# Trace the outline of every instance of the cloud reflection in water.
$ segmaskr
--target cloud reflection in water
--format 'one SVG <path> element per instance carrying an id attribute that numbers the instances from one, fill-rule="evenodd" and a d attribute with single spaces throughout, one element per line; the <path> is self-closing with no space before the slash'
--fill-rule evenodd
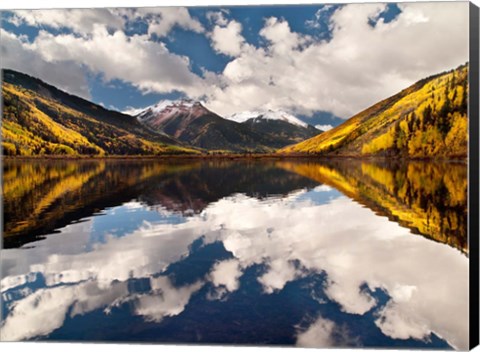
<path id="1" fill-rule="evenodd" d="M 69 225 L 28 249 L 11 249 L 2 254 L 2 293 L 7 312 L 2 328 L 2 340 L 21 340 L 46 336 L 63 326 L 65 321 L 98 310 L 107 316 L 120 307 L 129 307 L 131 314 L 150 322 L 160 323 L 167 318 L 178 317 L 192 309 L 192 297 L 213 301 L 235 305 L 235 294 L 240 294 L 245 274 L 250 268 L 261 267 L 254 278 L 263 290 L 257 294 L 274 296 L 284 291 L 287 285 L 315 275 L 325 275 L 324 284 L 311 290 L 311 297 L 324 297 L 324 303 L 317 299 L 317 313 L 301 326 L 300 321 L 295 322 L 296 342 L 299 346 L 323 347 L 363 343 L 360 337 L 321 313 L 325 304 L 337 304 L 339 313 L 362 317 L 372 313 L 371 329 L 379 328 L 384 335 L 394 339 L 413 339 L 427 341 L 435 334 L 456 348 L 466 349 L 468 337 L 468 259 L 453 248 L 412 234 L 408 230 L 343 196 L 329 186 L 320 186 L 310 191 L 296 191 L 285 197 L 257 199 L 238 193 L 211 203 L 199 213 L 178 220 L 178 213 L 164 209 L 146 207 L 137 202 L 126 203 L 103 216 L 87 218 L 82 222 Z M 212 258 L 213 264 L 202 274 L 181 285 L 175 282 L 175 276 L 165 274 L 173 264 L 189 260 L 194 252 L 193 243 L 200 240 L 203 248 L 220 242 L 229 255 L 225 258 Z M 136 226 L 127 226 L 121 236 L 106 235 L 91 246 L 92 234 L 98 222 L 120 223 L 127 210 Z M 135 279 L 147 279 L 146 288 L 140 291 L 130 284 Z M 389 299 L 383 303 L 376 293 L 382 291 Z M 33 274 L 37 284 L 29 284 Z M 149 221 L 144 220 L 147 212 Z"/>

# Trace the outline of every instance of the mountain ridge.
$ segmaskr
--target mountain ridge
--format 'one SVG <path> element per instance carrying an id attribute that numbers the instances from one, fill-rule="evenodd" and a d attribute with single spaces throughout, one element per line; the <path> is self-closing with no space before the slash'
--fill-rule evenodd
<path id="1" fill-rule="evenodd" d="M 306 139 L 322 132 L 289 114 L 281 111 L 253 112 L 247 112 L 250 118 L 234 119 L 219 115 L 209 110 L 202 102 L 189 99 L 180 99 L 178 100 L 165 100 L 145 108 L 134 116 L 141 122 L 156 131 L 161 131 L 193 146 L 210 150 L 232 150 L 236 152 L 271 152 L 286 145 Z M 243 117 L 246 113 L 241 113 Z"/>
<path id="2" fill-rule="evenodd" d="M 225 119 L 219 115 L 209 110 L 198 101 L 187 100 L 163 101 L 146 108 L 140 113 L 135 116 L 141 123 L 156 131 L 165 133 L 183 142 L 195 147 L 213 151 L 256 152 L 271 152 L 272 148 L 268 146 L 268 141 L 262 136 L 252 131 L 247 127 Z"/>
<path id="3" fill-rule="evenodd" d="M 2 144 L 4 155 L 89 155 L 93 156 L 126 155 L 161 155 L 191 153 L 221 154 L 236 153 L 276 153 L 282 155 L 306 155 L 332 157 L 453 158 L 464 158 L 467 154 L 468 121 L 467 117 L 468 83 L 468 63 L 454 69 L 427 77 L 360 112 L 333 129 L 323 132 L 286 112 L 269 110 L 247 111 L 231 115 L 225 118 L 209 110 L 202 102 L 189 99 L 161 101 L 138 112 L 135 116 L 107 109 L 101 106 L 65 92 L 37 78 L 12 70 L 4 69 L 2 90 L 3 100 Z"/>
<path id="4" fill-rule="evenodd" d="M 230 120 L 240 123 L 244 123 L 251 119 L 257 120 L 279 120 L 283 121 L 306 128 L 308 125 L 307 123 L 288 113 L 284 111 L 278 110 L 275 111 L 270 109 L 265 111 L 260 110 L 256 111 L 246 111 L 240 112 L 225 116 L 224 118 Z"/>

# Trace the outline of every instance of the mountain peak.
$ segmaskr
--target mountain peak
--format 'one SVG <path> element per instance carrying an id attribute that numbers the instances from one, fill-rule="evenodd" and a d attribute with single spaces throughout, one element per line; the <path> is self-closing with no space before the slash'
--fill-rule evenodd
<path id="1" fill-rule="evenodd" d="M 287 122 L 291 124 L 307 128 L 308 124 L 289 113 L 281 110 L 277 110 L 267 109 L 269 110 L 246 111 L 238 113 L 233 114 L 225 117 L 227 119 L 240 123 L 244 122 L 251 119 L 260 120 L 278 120 Z"/>
<path id="2" fill-rule="evenodd" d="M 165 100 L 161 101 L 156 104 L 146 108 L 136 115 L 137 120 L 146 125 L 150 128 L 157 131 L 162 131 L 176 138 L 180 138 L 183 133 L 190 128 L 189 126 L 194 123 L 201 124 L 209 119 L 223 119 L 209 110 L 200 101 L 188 99 L 180 99 L 178 100 Z M 203 122 L 199 122 L 201 119 Z"/>
<path id="3" fill-rule="evenodd" d="M 197 110 L 196 113 L 207 113 L 208 111 L 200 101 L 192 100 L 194 99 L 182 98 L 184 99 L 172 100 L 164 100 L 160 101 L 156 104 L 152 105 L 141 110 L 135 116 L 140 120 L 164 113 L 171 114 L 186 113 L 189 111 Z"/>

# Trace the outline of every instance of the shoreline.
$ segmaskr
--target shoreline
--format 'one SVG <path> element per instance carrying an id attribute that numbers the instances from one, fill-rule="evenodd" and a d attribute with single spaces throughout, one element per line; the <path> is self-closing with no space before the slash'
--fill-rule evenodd
<path id="1" fill-rule="evenodd" d="M 79 155 L 75 156 L 57 155 L 42 155 L 20 156 L 1 156 L 1 160 L 62 160 L 66 161 L 111 160 L 135 160 L 210 160 L 285 160 L 283 159 L 312 160 L 323 160 L 327 161 L 338 160 L 380 161 L 384 162 L 413 161 L 438 162 L 468 162 L 468 156 L 438 157 L 416 157 L 412 158 L 398 157 L 374 156 L 336 155 L 336 156 L 304 154 L 190 154 L 173 154 L 169 155 L 119 155 L 101 156 Z"/>

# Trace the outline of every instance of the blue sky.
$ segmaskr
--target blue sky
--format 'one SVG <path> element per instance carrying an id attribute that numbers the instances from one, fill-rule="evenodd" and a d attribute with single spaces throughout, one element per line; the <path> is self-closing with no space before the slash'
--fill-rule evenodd
<path id="1" fill-rule="evenodd" d="M 123 111 L 142 108 L 164 99 L 187 97 L 202 100 L 212 110 L 222 115 L 248 110 L 277 109 L 293 113 L 311 124 L 335 125 L 359 111 L 428 75 L 458 66 L 468 60 L 467 29 L 468 6 L 464 3 L 440 4 L 376 4 L 353 5 L 314 5 L 171 8 L 149 9 L 32 10 L 2 13 L 2 51 L 5 55 L 4 66 L 37 76 L 74 94 L 80 95 L 106 107 Z"/>

